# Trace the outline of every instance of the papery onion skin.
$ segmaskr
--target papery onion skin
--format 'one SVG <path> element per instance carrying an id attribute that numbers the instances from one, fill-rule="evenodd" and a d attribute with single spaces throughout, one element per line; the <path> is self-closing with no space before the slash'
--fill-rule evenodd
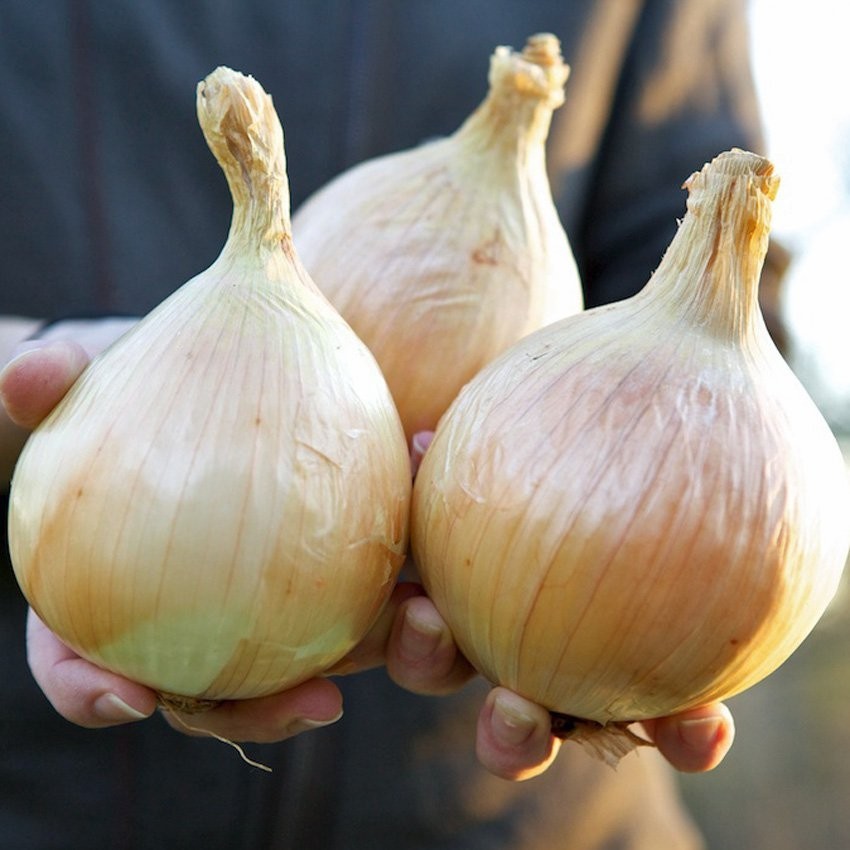
<path id="1" fill-rule="evenodd" d="M 829 427 L 770 340 L 757 307 L 757 288 L 777 182 L 769 161 L 736 149 L 721 155 L 691 179 L 687 214 L 652 281 L 636 297 L 552 324 L 519 342 L 470 382 L 444 418 L 416 476 L 412 516 L 412 548 L 426 588 L 468 659 L 486 676 L 561 714 L 612 725 L 672 714 L 738 693 L 764 678 L 785 660 L 812 629 L 835 594 L 850 544 L 850 497 L 846 467 Z"/>
<path id="2" fill-rule="evenodd" d="M 359 164 L 320 189 L 297 210 L 292 223 L 300 254 L 317 284 L 375 354 L 397 404 L 408 439 L 418 431 L 432 429 L 465 382 L 505 348 L 530 331 L 582 309 L 582 292 L 572 251 L 554 205 L 546 170 L 545 145 L 553 111 L 562 104 L 569 68 L 562 61 L 558 39 L 548 33 L 531 37 L 521 54 L 500 46 L 491 58 L 489 95 L 453 135 Z"/>
<path id="3" fill-rule="evenodd" d="M 291 239 L 282 132 L 270 98 L 254 80 L 221 67 L 198 86 L 198 115 L 207 140 L 228 178 L 235 205 L 230 234 L 220 256 L 209 269 L 185 284 L 94 362 L 26 444 L 12 483 L 9 525 L 11 553 L 18 581 L 32 606 L 55 633 L 84 658 L 164 693 L 199 701 L 250 698 L 276 692 L 324 671 L 354 646 L 372 625 L 393 587 L 406 551 L 410 485 L 409 455 L 398 415 L 373 356 L 315 287 L 297 257 Z"/>

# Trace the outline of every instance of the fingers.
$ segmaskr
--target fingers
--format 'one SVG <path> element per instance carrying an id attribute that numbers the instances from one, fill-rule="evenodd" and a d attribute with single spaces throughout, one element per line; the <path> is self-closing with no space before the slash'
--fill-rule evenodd
<path id="1" fill-rule="evenodd" d="M 145 719 L 157 708 L 157 696 L 154 691 L 95 666 L 79 657 L 50 631 L 34 612 L 30 611 L 27 628 L 29 662 L 34 677 L 57 712 L 71 722 L 87 728 L 99 728 Z M 169 710 L 163 712 L 170 724 L 179 731 L 195 735 L 214 733 L 233 741 L 271 742 L 282 740 L 304 731 L 333 723 L 342 716 L 342 698 L 338 689 L 328 680 L 314 679 L 281 694 L 253 700 L 225 702 L 210 710 L 199 714 L 179 713 Z"/>
<path id="2" fill-rule="evenodd" d="M 91 729 L 140 720 L 152 715 L 156 707 L 156 694 L 152 690 L 95 666 L 79 657 L 49 631 L 32 610 L 27 623 L 28 657 L 33 676 L 59 714 L 72 722 Z M 213 733 L 233 741 L 273 742 L 338 721 L 342 714 L 342 697 L 335 685 L 326 679 L 314 679 L 288 691 L 261 699 L 226 702 L 203 714 L 192 715 L 164 712 L 175 729 L 192 734 Z M 474 670 L 458 651 L 444 622 L 428 599 L 418 594 L 417 585 L 400 586 L 401 604 L 389 607 L 391 624 L 386 645 L 386 663 L 389 674 L 400 686 L 417 693 L 438 695 L 455 691 L 474 675 Z M 478 720 L 476 751 L 481 764 L 497 776 L 521 781 L 544 772 L 556 756 L 561 742 L 552 736 L 549 711 L 499 686 L 489 693 Z M 734 737 L 734 723 L 728 708 L 719 702 L 677 715 L 643 722 L 647 734 L 672 766 L 682 772 L 704 772 L 715 768 L 730 750 Z M 387 633 L 386 621 L 375 634 Z"/>
<path id="3" fill-rule="evenodd" d="M 432 440 L 434 435 L 434 431 L 422 431 L 414 434 L 411 441 L 411 449 L 410 454 L 412 475 L 415 477 L 423 457 Z"/>
<path id="4" fill-rule="evenodd" d="M 78 656 L 50 632 L 34 612 L 30 611 L 27 628 L 28 659 L 34 678 L 58 713 L 73 723 L 89 728 L 99 728 L 144 719 L 152 714 L 156 706 L 156 696 L 153 691 L 93 665 Z"/>
<path id="5" fill-rule="evenodd" d="M 214 708 L 198 713 L 187 713 L 164 709 L 163 714 L 172 727 L 184 733 L 199 736 L 213 734 L 235 742 L 274 743 L 304 732 L 334 723 L 342 716 L 342 696 L 338 688 L 327 679 L 312 679 L 296 687 L 278 694 L 255 699 L 223 702 Z"/>
<path id="6" fill-rule="evenodd" d="M 384 664 L 387 652 L 387 647 L 400 606 L 409 598 L 420 595 L 424 592 L 420 585 L 412 582 L 401 582 L 395 586 L 390 598 L 384 607 L 378 619 L 364 639 L 339 662 L 326 672 L 326 675 L 347 675 L 376 667 Z"/>
<path id="7" fill-rule="evenodd" d="M 446 624 L 420 586 L 412 581 L 398 584 L 378 620 L 364 640 L 341 661 L 327 671 L 327 675 L 348 675 L 383 664 L 396 684 L 414 693 L 440 695 L 454 692 L 474 676 L 476 672 L 460 653 Z"/>
<path id="8" fill-rule="evenodd" d="M 496 687 L 489 692 L 479 716 L 476 743 L 476 754 L 482 765 L 492 773 L 502 778 L 517 781 L 528 779 L 543 773 L 555 759 L 561 742 L 551 734 L 551 717 L 547 710 L 502 687 Z"/>
<path id="9" fill-rule="evenodd" d="M 389 675 L 398 685 L 414 693 L 440 695 L 454 692 L 475 675 L 474 669 L 460 653 L 446 624 L 430 600 L 422 594 L 409 598 L 400 605 L 395 617 L 386 649 L 385 663 Z"/>
<path id="10" fill-rule="evenodd" d="M 363 644 L 332 672 L 356 672 L 367 659 L 381 661 L 375 647 L 383 646 L 383 659 L 390 677 L 400 686 L 415 693 L 437 695 L 454 692 L 477 674 L 458 649 L 446 623 L 418 585 L 407 583 L 398 587 L 379 624 Z M 503 688 L 496 688 L 490 692 L 479 716 L 476 747 L 479 760 L 485 768 L 500 777 L 515 780 L 526 779 L 544 772 L 557 755 L 561 742 L 551 735 L 551 718 L 548 711 Z M 391 626 L 388 636 L 385 631 L 389 621 Z"/>
<path id="11" fill-rule="evenodd" d="M 503 688 L 497 687 L 490 692 L 479 717 L 476 748 L 479 761 L 491 772 L 506 779 L 523 780 L 543 773 L 555 759 L 561 742 L 551 735 L 551 716 L 545 709 Z M 704 772 L 717 767 L 731 747 L 734 737 L 734 722 L 728 708 L 721 703 L 714 703 L 678 715 L 643 722 L 644 728 L 661 753 L 675 769 L 685 772 Z"/>
<path id="12" fill-rule="evenodd" d="M 34 347 L 24 350 L 9 362 L 0 372 L 0 398 L 11 420 L 21 427 L 31 429 L 39 424 L 64 396 L 90 360 L 84 349 L 76 343 L 64 340 L 45 344 L 36 342 Z"/>
<path id="13" fill-rule="evenodd" d="M 723 703 L 714 703 L 678 715 L 644 722 L 643 726 L 660 751 L 672 766 L 682 772 L 706 772 L 719 765 L 731 747 L 734 739 L 734 721 L 728 708 Z"/>

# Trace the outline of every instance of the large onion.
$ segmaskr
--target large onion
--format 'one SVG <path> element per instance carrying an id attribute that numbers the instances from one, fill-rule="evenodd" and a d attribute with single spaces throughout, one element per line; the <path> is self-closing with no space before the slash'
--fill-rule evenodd
<path id="1" fill-rule="evenodd" d="M 23 593 L 48 626 L 83 657 L 171 696 L 209 700 L 255 697 L 283 689 L 326 669 L 357 643 L 373 622 L 392 589 L 405 553 L 410 484 L 409 458 L 399 418 L 374 358 L 309 279 L 292 246 L 282 131 L 270 99 L 254 80 L 221 67 L 198 86 L 198 116 L 208 142 L 227 177 L 235 203 L 231 229 L 222 253 L 210 268 L 188 282 L 91 364 L 60 405 L 29 439 L 13 477 L 9 523 L 11 554 Z"/>
<path id="2" fill-rule="evenodd" d="M 830 429 L 770 340 L 758 309 L 757 290 L 778 179 L 766 159 L 738 150 L 724 153 L 688 180 L 688 211 L 657 271 L 639 295 L 550 325 L 518 343 L 469 383 L 441 423 L 415 482 L 412 530 L 414 555 L 429 593 L 449 623 L 462 650 L 483 674 L 559 713 L 605 725 L 671 714 L 737 693 L 759 681 L 787 658 L 818 621 L 836 590 L 850 542 L 850 496 L 845 465 Z"/>
<path id="3" fill-rule="evenodd" d="M 372 350 L 388 382 L 408 437 L 421 430 L 432 430 L 464 383 L 500 352 L 529 331 L 582 309 L 582 294 L 574 259 L 552 198 L 545 162 L 545 145 L 554 109 L 562 105 L 568 70 L 561 57 L 559 41 L 550 33 L 531 37 L 521 54 L 500 46 L 491 57 L 488 96 L 453 135 L 362 163 L 340 175 L 300 206 L 292 222 L 301 257 L 319 287 Z"/>

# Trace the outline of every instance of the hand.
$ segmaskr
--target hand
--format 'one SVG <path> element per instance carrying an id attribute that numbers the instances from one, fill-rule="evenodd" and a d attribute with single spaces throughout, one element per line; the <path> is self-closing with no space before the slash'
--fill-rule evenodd
<path id="1" fill-rule="evenodd" d="M 33 611 L 29 612 L 27 634 L 28 660 L 35 679 L 59 714 L 78 725 L 94 728 L 141 720 L 151 715 L 157 707 L 157 695 L 151 689 L 104 670 L 81 658 L 54 635 Z M 0 397 L 10 418 L 23 428 L 34 429 L 62 398 L 95 354 L 129 328 L 130 322 L 122 321 L 64 323 L 51 328 L 52 342 L 44 339 L 24 343 L 0 374 Z M 273 742 L 336 721 L 342 714 L 342 697 L 338 688 L 326 678 L 315 678 L 283 693 L 259 699 L 226 702 L 200 715 L 189 716 L 170 711 L 164 713 L 170 724 L 181 731 L 191 732 L 189 726 L 235 741 Z M 423 592 L 417 584 L 399 583 L 379 619 L 366 639 L 340 664 L 337 672 L 354 672 L 382 663 L 386 653 L 397 659 L 402 656 L 392 648 L 401 630 L 394 624 L 402 602 Z M 409 678 L 434 692 L 456 686 L 474 673 L 458 656 L 456 673 L 446 672 L 443 653 L 435 653 L 432 673 L 427 663 L 419 663 Z"/>
<path id="2" fill-rule="evenodd" d="M 454 691 L 475 674 L 473 669 L 458 651 L 448 627 L 427 597 L 414 595 L 402 601 L 392 615 L 391 639 L 387 642 L 384 660 L 389 674 L 397 684 L 413 692 L 435 695 Z M 551 717 L 548 710 L 503 687 L 495 687 L 489 693 L 479 714 L 476 742 L 476 753 L 481 764 L 495 775 L 512 780 L 523 780 L 542 774 L 556 758 L 562 741 L 551 733 Z M 734 723 L 728 708 L 721 703 L 713 703 L 677 715 L 643 722 L 643 732 L 673 767 L 683 772 L 704 772 L 716 767 L 730 749 L 734 736 Z M 359 649 L 369 646 L 367 641 Z"/>
<path id="3" fill-rule="evenodd" d="M 35 679 L 59 714 L 81 726 L 95 728 L 140 720 L 151 715 L 158 706 L 155 691 L 104 670 L 80 658 L 45 626 L 35 613 L 30 610 L 27 628 L 28 660 Z M 20 344 L 17 353 L 0 374 L 0 397 L 11 419 L 28 430 L 36 426 L 61 399 L 88 363 L 90 358 L 132 326 L 132 320 L 68 321 L 51 327 L 44 338 Z M 174 727 L 186 732 L 183 722 L 232 740 L 275 741 L 333 721 L 341 715 L 341 694 L 336 686 L 324 679 L 313 679 L 285 693 L 260 699 L 226 703 L 198 717 L 165 713 Z"/>
<path id="4" fill-rule="evenodd" d="M 415 693 L 439 695 L 453 692 L 474 676 L 475 671 L 459 651 L 447 625 L 431 602 L 416 584 L 400 584 L 380 622 L 359 646 L 330 673 L 349 673 L 384 663 L 391 678 L 400 686 Z M 506 779 L 523 780 L 543 773 L 557 757 L 562 741 L 551 733 L 551 717 L 549 711 L 503 687 L 495 687 L 489 693 L 479 714 L 476 742 L 477 756 L 482 765 L 496 775 Z M 716 767 L 730 749 L 734 736 L 734 723 L 728 708 L 721 703 L 713 703 L 674 716 L 646 721 L 642 725 L 644 733 L 673 767 L 683 772 L 704 772 Z"/>
<path id="5" fill-rule="evenodd" d="M 95 666 L 72 652 L 31 610 L 28 620 L 28 660 L 35 679 L 59 714 L 78 725 L 95 728 L 140 720 L 152 715 L 158 703 L 155 691 Z M 95 354 L 129 328 L 131 321 L 61 323 L 50 328 L 50 338 L 24 343 L 0 375 L 0 397 L 11 419 L 24 428 L 33 429 L 55 407 Z M 283 693 L 259 699 L 226 702 L 200 715 L 188 716 L 169 711 L 164 714 L 173 727 L 185 732 L 191 726 L 236 741 L 272 742 L 336 721 L 342 714 L 342 695 L 328 678 L 315 678 Z M 453 642 L 432 654 L 431 660 L 417 660 L 408 674 L 405 670 L 405 649 L 396 645 L 410 633 L 401 627 L 408 610 L 402 603 L 411 599 L 412 611 L 431 608 L 417 584 L 401 583 L 395 588 L 387 606 L 368 636 L 333 672 L 355 672 L 391 660 L 399 679 L 409 681 L 413 688 L 435 693 L 454 689 L 474 674 L 468 664 L 457 654 Z"/>
<path id="6" fill-rule="evenodd" d="M 457 649 L 447 625 L 416 583 L 400 583 L 368 637 L 328 674 L 351 673 L 384 663 L 393 680 L 410 691 L 436 695 L 454 691 L 476 674 Z M 36 680 L 59 713 L 71 721 L 91 728 L 147 718 L 156 708 L 156 696 L 152 690 L 105 671 L 79 658 L 31 614 L 28 627 L 29 661 Z M 549 713 L 543 708 L 503 688 L 492 689 L 479 715 L 476 746 L 479 761 L 494 774 L 511 780 L 526 779 L 544 772 L 555 758 L 562 742 L 551 734 Z M 271 742 L 335 721 L 342 713 L 340 690 L 329 680 L 317 677 L 287 692 L 260 699 L 225 703 L 197 718 L 185 718 L 192 725 L 202 727 L 231 740 Z M 21 353 L 0 373 L 0 397 L 11 417 L 24 427 L 33 428 L 58 402 L 88 362 L 90 352 L 70 341 L 59 341 Z M 713 704 L 675 716 L 646 722 L 643 729 L 673 766 L 684 771 L 706 771 L 718 765 L 732 744 L 734 728 L 730 712 L 721 704 Z M 428 435 L 415 436 L 411 463 L 415 469 L 428 444 Z M 178 719 L 171 718 L 172 725 L 185 732 Z"/>

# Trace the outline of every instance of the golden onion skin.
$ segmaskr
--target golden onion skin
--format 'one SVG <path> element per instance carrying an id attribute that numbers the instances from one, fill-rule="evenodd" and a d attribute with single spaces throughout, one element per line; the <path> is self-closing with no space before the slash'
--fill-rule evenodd
<path id="1" fill-rule="evenodd" d="M 28 600 L 47 625 L 82 657 L 164 693 L 199 700 L 241 699 L 273 693 L 324 671 L 363 638 L 390 594 L 405 554 L 411 481 L 408 451 L 398 415 L 374 358 L 310 280 L 292 247 L 282 132 L 270 99 L 254 80 L 221 67 L 198 86 L 198 115 L 208 141 L 227 176 L 235 201 L 229 240 L 213 266 L 184 285 L 90 365 L 65 398 L 29 439 L 13 477 L 9 522 L 10 544 L 16 576 Z"/>
<path id="2" fill-rule="evenodd" d="M 735 149 L 720 156 L 689 180 L 688 212 L 656 273 L 638 296 L 551 324 L 516 344 L 468 384 L 440 424 L 415 481 L 411 531 L 414 556 L 429 595 L 448 622 L 462 651 L 483 674 L 556 712 L 605 724 L 668 715 L 740 692 L 767 676 L 789 656 L 815 625 L 836 591 L 850 544 L 850 501 L 847 472 L 836 442 L 825 421 L 769 338 L 757 305 L 757 283 L 767 244 L 771 204 L 779 182 L 768 160 Z"/>
<path id="3" fill-rule="evenodd" d="M 512 343 L 532 330 L 582 309 L 582 292 L 572 252 L 554 204 L 545 163 L 545 145 L 553 113 L 563 102 L 568 69 L 561 58 L 559 41 L 551 34 L 532 36 L 521 53 L 500 46 L 491 57 L 488 96 L 453 135 L 355 165 L 314 194 L 294 213 L 293 228 L 300 255 L 316 283 L 374 353 L 397 404 L 409 440 L 417 431 L 432 430 L 466 381 Z"/>

